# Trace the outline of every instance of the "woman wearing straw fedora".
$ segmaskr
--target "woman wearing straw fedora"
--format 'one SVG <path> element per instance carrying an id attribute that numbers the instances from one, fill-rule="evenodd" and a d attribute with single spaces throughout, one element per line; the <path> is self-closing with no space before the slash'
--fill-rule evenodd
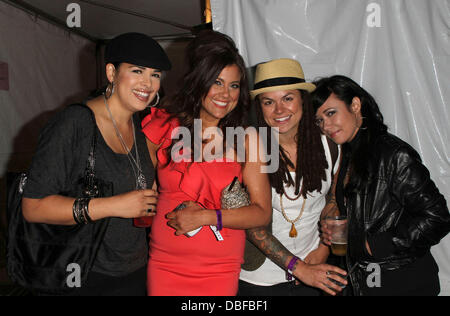
<path id="1" fill-rule="evenodd" d="M 247 238 L 254 246 L 247 242 L 245 261 L 241 273 L 239 295 L 260 295 L 264 296 L 283 295 L 289 296 L 296 295 L 317 296 L 321 294 L 320 289 L 333 296 L 342 289 L 330 280 L 331 278 L 346 285 L 345 279 L 329 272 L 335 272 L 345 275 L 345 271 L 333 266 L 325 264 L 329 254 L 328 247 L 320 243 L 318 224 L 322 214 L 328 210 L 326 196 L 332 185 L 333 176 L 336 172 L 338 151 L 337 147 L 328 143 L 315 124 L 310 102 L 310 94 L 315 88 L 314 84 L 305 82 L 302 66 L 295 60 L 289 59 L 278 59 L 257 65 L 256 69 L 254 90 L 251 91 L 251 97 L 256 100 L 257 115 L 259 127 L 275 128 L 269 141 L 279 138 L 279 169 L 274 173 L 268 175 L 272 189 L 272 198 L 273 218 L 271 226 L 247 230 Z"/>

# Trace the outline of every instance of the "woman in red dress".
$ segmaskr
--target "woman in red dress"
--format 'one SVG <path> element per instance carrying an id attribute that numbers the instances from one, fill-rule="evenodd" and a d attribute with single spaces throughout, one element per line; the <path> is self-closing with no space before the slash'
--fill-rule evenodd
<path id="1" fill-rule="evenodd" d="M 225 35 L 212 31 L 204 31 L 187 48 L 187 60 L 188 70 L 183 79 L 181 90 L 161 109 L 153 108 L 151 114 L 143 120 L 143 130 L 148 139 L 148 145 L 153 162 L 157 169 L 159 185 L 159 198 L 150 236 L 150 255 L 148 267 L 148 295 L 154 295 L 199 296 L 236 295 L 245 244 L 245 229 L 267 225 L 271 218 L 271 193 L 267 175 L 262 171 L 263 165 L 258 154 L 249 159 L 249 143 L 259 143 L 256 131 L 244 135 L 245 157 L 238 157 L 238 147 L 225 141 L 227 127 L 235 128 L 244 126 L 250 103 L 245 65 L 233 41 Z M 236 177 L 246 185 L 252 203 L 248 206 L 229 210 L 221 210 L 221 192 Z M 199 232 L 190 238 L 184 234 L 201 227 Z M 173 211 L 183 201 L 187 205 L 186 209 Z M 210 225 L 214 225 L 219 231 L 220 236 L 216 235 Z M 215 131 L 213 139 L 206 133 Z M 175 135 L 186 135 L 177 140 Z"/>

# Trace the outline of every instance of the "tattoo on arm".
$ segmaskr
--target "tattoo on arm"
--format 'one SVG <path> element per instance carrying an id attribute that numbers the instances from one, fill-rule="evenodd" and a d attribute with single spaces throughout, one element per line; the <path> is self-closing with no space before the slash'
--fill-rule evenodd
<path id="1" fill-rule="evenodd" d="M 323 210 L 321 215 L 321 219 L 323 219 L 327 217 L 328 216 L 337 216 L 340 214 L 339 210 L 335 197 L 334 197 L 328 201 Z"/>
<path id="2" fill-rule="evenodd" d="M 250 229 L 246 231 L 247 239 L 251 242 L 265 254 L 272 261 L 283 269 L 286 269 L 287 260 L 294 255 L 286 248 L 282 245 L 280 241 L 271 234 L 267 229 L 267 227 L 260 227 L 258 228 Z"/>
<path id="3" fill-rule="evenodd" d="M 335 191 L 336 187 L 337 178 L 336 174 L 332 182 L 331 186 L 325 198 L 326 200 L 326 204 L 322 212 L 321 217 L 322 219 L 326 217 L 327 216 L 335 216 L 339 214 L 339 211 L 336 199 Z"/>

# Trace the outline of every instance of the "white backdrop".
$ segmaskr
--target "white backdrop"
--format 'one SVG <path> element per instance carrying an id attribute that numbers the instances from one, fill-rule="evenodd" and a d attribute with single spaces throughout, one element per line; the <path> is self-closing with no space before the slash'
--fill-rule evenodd
<path id="1" fill-rule="evenodd" d="M 307 80 L 312 80 L 322 76 L 341 74 L 351 77 L 375 96 L 391 132 L 411 144 L 420 154 L 432 177 L 449 204 L 450 194 L 450 144 L 449 140 L 450 68 L 450 0 L 226 0 L 211 0 L 214 29 L 229 35 L 235 40 L 248 66 L 252 67 L 261 62 L 284 57 L 297 59 L 303 66 Z M 431 250 L 439 264 L 442 295 L 450 295 L 450 235 L 438 245 Z"/>
<path id="2" fill-rule="evenodd" d="M 70 33 L 41 19 L 5 3 L 0 1 L 0 62 L 8 64 L 9 78 L 9 90 L 0 90 L 0 178 L 7 171 L 21 171 L 28 167 L 29 161 L 37 143 L 37 136 L 48 118 L 51 112 L 74 101 L 80 101 L 92 90 L 96 88 L 96 45 L 92 42 L 81 37 Z"/>

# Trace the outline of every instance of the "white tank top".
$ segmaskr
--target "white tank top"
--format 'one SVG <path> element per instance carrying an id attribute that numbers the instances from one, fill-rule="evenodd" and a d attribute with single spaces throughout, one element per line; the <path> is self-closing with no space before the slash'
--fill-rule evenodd
<path id="1" fill-rule="evenodd" d="M 321 192 L 316 191 L 308 193 L 303 216 L 294 224 L 298 234 L 296 238 L 289 237 L 289 233 L 293 225 L 284 219 L 282 212 L 280 202 L 280 196 L 273 187 L 272 190 L 273 226 L 272 224 L 273 235 L 291 252 L 303 260 L 312 251 L 318 248 L 320 241 L 318 226 L 321 213 L 326 203 L 325 197 L 329 190 L 332 182 L 331 176 L 332 160 L 326 137 L 323 135 L 321 137 L 329 167 L 326 171 L 326 181 L 322 181 L 322 187 Z M 261 267 L 254 271 L 249 271 L 241 270 L 240 279 L 252 284 L 264 286 L 269 286 L 281 283 L 286 282 L 286 272 L 267 257 L 265 261 Z M 303 197 L 299 197 L 296 201 L 291 201 L 283 195 L 283 205 L 286 215 L 290 220 L 294 220 L 300 213 L 304 201 Z M 285 191 L 290 198 L 295 197 L 295 187 L 285 187 Z M 339 166 L 337 162 L 336 163 L 333 174 L 337 172 Z M 291 176 L 295 179 L 295 172 L 291 172 Z M 337 161 L 341 160 L 338 157 Z"/>

